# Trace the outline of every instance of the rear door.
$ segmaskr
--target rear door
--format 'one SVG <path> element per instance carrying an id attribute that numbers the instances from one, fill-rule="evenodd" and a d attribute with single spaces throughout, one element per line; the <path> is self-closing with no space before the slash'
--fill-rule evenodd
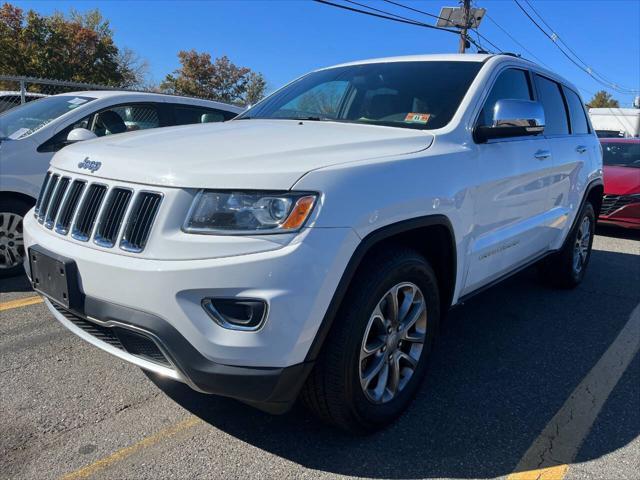
<path id="1" fill-rule="evenodd" d="M 182 104 L 168 104 L 168 108 L 172 111 L 171 121 L 170 125 L 183 125 L 203 123 L 211 123 L 222 122 L 234 118 L 236 114 L 218 109 L 194 105 Z"/>
<path id="2" fill-rule="evenodd" d="M 549 222 L 548 211 L 549 181 L 545 179 L 550 173 L 552 167 L 548 142 L 542 135 L 495 139 L 476 145 L 478 156 L 473 232 L 468 254 L 469 261 L 464 293 L 468 293 L 494 280 L 539 256 L 549 248 L 549 238 L 546 228 Z M 530 73 L 525 69 L 509 68 L 500 72 L 487 97 L 478 119 L 478 124 L 491 125 L 492 114 L 496 101 L 503 99 L 534 100 L 534 92 Z"/>
<path id="3" fill-rule="evenodd" d="M 544 134 L 548 141 L 552 155 L 551 160 L 552 172 L 548 179 L 550 184 L 549 208 L 552 219 L 550 226 L 551 241 L 553 248 L 558 248 L 572 220 L 576 210 L 581 201 L 585 185 L 580 185 L 581 178 L 584 179 L 585 165 L 590 165 L 592 156 L 596 155 L 597 139 L 592 135 L 582 102 L 576 93 L 557 82 L 536 73 L 535 78 L 537 91 L 544 108 L 546 121 Z"/>

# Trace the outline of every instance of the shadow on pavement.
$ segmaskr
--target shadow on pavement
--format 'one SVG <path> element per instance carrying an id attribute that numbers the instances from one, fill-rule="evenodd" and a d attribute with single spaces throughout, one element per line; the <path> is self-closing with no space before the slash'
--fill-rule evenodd
<path id="1" fill-rule="evenodd" d="M 582 286 L 572 291 L 552 290 L 542 285 L 531 269 L 476 297 L 463 306 L 452 311 L 442 332 L 424 385 L 409 411 L 387 430 L 368 437 L 351 437 L 319 423 L 300 406 L 284 416 L 273 417 L 231 400 L 197 394 L 181 384 L 156 382 L 172 399 L 210 424 L 250 444 L 312 469 L 339 474 L 379 478 L 453 477 L 460 478 L 494 477 L 510 473 L 530 445 L 615 338 L 640 300 L 640 256 L 594 250 L 589 271 Z M 640 434 L 640 423 L 622 429 L 600 428 L 608 436 L 581 454 L 580 461 L 597 458 L 624 446 Z M 640 399 L 628 398 L 621 401 L 630 408 L 640 408 Z"/>
<path id="2" fill-rule="evenodd" d="M 21 274 L 21 275 L 13 277 L 0 279 L 0 294 L 4 293 L 17 292 L 27 292 L 33 290 L 30 283 L 27 278 L 25 274 Z"/>
<path id="3" fill-rule="evenodd" d="M 634 240 L 640 240 L 640 230 L 629 229 L 618 227 L 606 225 L 602 225 L 598 224 L 596 228 L 596 234 L 598 235 L 615 238 Z"/>

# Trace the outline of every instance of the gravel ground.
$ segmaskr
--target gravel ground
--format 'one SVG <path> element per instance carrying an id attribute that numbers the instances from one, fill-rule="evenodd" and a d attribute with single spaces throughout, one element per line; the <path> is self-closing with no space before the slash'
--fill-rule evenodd
<path id="1" fill-rule="evenodd" d="M 321 425 L 300 406 L 284 416 L 272 417 L 232 400 L 198 394 L 181 385 L 162 382 L 76 338 L 56 322 L 41 303 L 0 312 L 0 476 L 4 478 L 57 478 L 89 465 L 83 474 L 104 478 L 332 478 L 341 476 L 384 478 L 488 478 L 508 476 L 530 445 L 606 350 L 640 303 L 640 237 L 613 230 L 601 230 L 596 238 L 591 263 L 585 282 L 576 291 L 553 291 L 540 283 L 533 271 L 526 271 L 453 310 L 441 334 L 428 377 L 411 409 L 391 428 L 370 437 L 353 438 Z M 640 467 L 640 357 L 636 356 L 607 400 L 567 474 L 566 479 L 638 478 Z M 34 295 L 23 277 L 1 282 L 2 302 Z"/>

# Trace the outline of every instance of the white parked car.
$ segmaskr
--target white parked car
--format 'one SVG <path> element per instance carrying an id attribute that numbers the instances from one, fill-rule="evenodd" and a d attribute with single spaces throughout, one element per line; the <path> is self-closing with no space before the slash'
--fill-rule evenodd
<path id="1" fill-rule="evenodd" d="M 56 152 L 72 142 L 126 132 L 160 127 L 199 123 L 218 122 L 231 119 L 243 110 L 239 107 L 206 100 L 158 94 L 117 91 L 84 91 L 52 96 L 11 109 L 0 116 L 0 278 L 13 275 L 21 271 L 24 252 L 22 241 L 22 217 L 35 204 L 36 198 L 51 159 Z"/>
<path id="2" fill-rule="evenodd" d="M 506 55 L 428 55 L 357 62 L 315 71 L 279 90 L 229 123 L 181 127 L 72 145 L 55 155 L 35 209 L 24 219 L 28 274 L 53 315 L 68 329 L 94 345 L 147 370 L 186 383 L 198 391 L 230 396 L 272 412 L 286 411 L 299 395 L 323 419 L 351 431 L 371 431 L 390 423 L 408 406 L 422 380 L 441 319 L 449 307 L 523 268 L 539 261 L 549 280 L 563 288 L 580 284 L 586 270 L 603 189 L 601 151 L 576 88 L 557 75 L 525 60 Z"/>

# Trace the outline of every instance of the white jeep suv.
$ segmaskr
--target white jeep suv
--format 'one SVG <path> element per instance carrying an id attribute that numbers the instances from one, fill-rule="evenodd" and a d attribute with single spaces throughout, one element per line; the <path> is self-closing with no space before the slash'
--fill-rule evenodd
<path id="1" fill-rule="evenodd" d="M 406 408 L 419 387 L 443 315 L 454 304 L 535 262 L 555 285 L 571 288 L 580 282 L 587 266 L 603 188 L 601 151 L 576 88 L 558 76 L 528 61 L 509 55 L 430 55 L 361 61 L 315 71 L 285 86 L 231 122 L 146 131 L 84 142 L 61 150 L 54 158 L 35 209 L 25 218 L 26 268 L 35 289 L 45 296 L 47 307 L 64 326 L 87 341 L 142 368 L 185 383 L 199 391 L 232 397 L 274 413 L 286 411 L 299 396 L 322 418 L 349 431 L 371 431 L 390 423 Z"/>

